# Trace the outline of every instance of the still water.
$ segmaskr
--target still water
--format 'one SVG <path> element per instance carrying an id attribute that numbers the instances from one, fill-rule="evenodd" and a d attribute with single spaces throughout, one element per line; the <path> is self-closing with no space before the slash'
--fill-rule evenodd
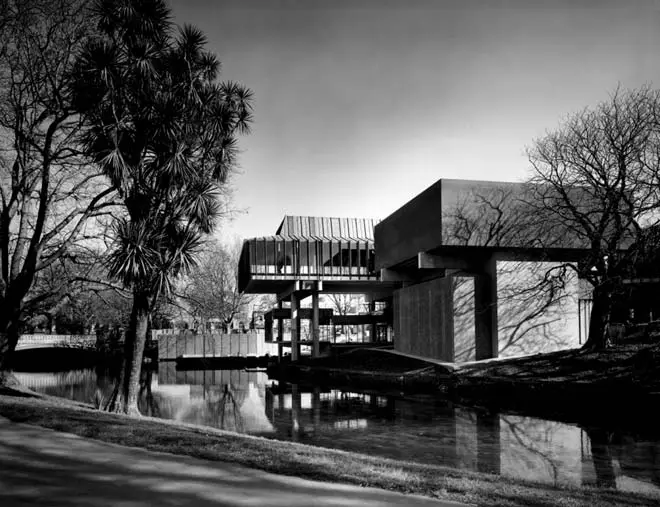
<path id="1" fill-rule="evenodd" d="M 660 495 L 660 432 L 653 438 L 595 430 L 586 431 L 575 425 L 535 418 L 475 411 L 430 397 L 408 398 L 329 389 L 309 388 L 269 380 L 265 372 L 236 370 L 176 371 L 174 363 L 160 363 L 158 372 L 150 372 L 144 385 L 140 407 L 143 414 L 267 437 L 411 461 L 493 473 L 552 484 L 597 485 Z M 37 391 L 90 403 L 98 393 L 109 394 L 112 388 L 111 379 L 91 369 L 57 373 L 16 373 L 21 382 Z"/>

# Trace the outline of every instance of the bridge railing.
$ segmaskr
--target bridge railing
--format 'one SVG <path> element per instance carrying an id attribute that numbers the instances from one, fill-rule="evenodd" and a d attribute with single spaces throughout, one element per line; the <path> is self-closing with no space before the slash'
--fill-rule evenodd
<path id="1" fill-rule="evenodd" d="M 54 334 L 25 334 L 20 337 L 18 341 L 17 348 L 23 348 L 31 346 L 45 346 L 78 347 L 85 346 L 83 347 L 95 346 L 96 342 L 96 335 L 76 335 Z"/>

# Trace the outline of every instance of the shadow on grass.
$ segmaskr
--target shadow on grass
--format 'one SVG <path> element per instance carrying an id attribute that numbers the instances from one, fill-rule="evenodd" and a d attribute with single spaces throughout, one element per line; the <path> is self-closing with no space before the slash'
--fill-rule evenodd
<path id="1" fill-rule="evenodd" d="M 41 400 L 0 400 L 0 414 L 16 421 L 23 421 L 109 442 L 213 460 L 210 467 L 235 467 L 226 461 L 284 475 L 279 479 L 290 485 L 299 477 L 377 487 L 397 491 L 415 493 L 490 506 L 555 505 L 562 502 L 568 505 L 648 505 L 654 498 L 614 490 L 564 489 L 542 484 L 521 482 L 494 475 L 487 475 L 447 469 L 442 467 L 402 462 L 248 437 L 198 428 L 184 427 L 146 419 L 133 419 L 115 415 L 52 405 Z M 106 458 L 108 465 L 119 467 L 120 471 L 107 469 L 101 480 L 120 483 L 130 476 L 136 481 L 150 479 L 142 486 L 158 497 L 143 505 L 204 505 L 208 496 L 212 496 L 216 505 L 237 505 L 209 492 L 194 477 L 180 480 L 179 492 L 192 491 L 201 492 L 194 502 L 188 498 L 160 497 L 163 488 L 169 492 L 167 484 L 179 482 L 176 477 L 154 477 L 143 470 L 153 470 L 161 475 L 166 469 L 176 474 L 180 471 L 166 467 L 168 457 L 155 467 L 134 469 L 128 466 L 140 459 Z M 29 441 L 31 452 L 38 454 L 49 448 L 49 433 L 35 427 L 31 436 L 12 442 L 0 432 L 0 442 L 19 447 L 15 453 Z M 281 499 L 282 503 L 273 502 L 271 497 L 256 497 L 265 505 L 324 505 L 315 497 L 306 497 L 298 503 L 298 496 Z M 52 459 L 68 459 L 77 461 L 82 468 L 88 467 L 72 446 L 68 445 Z M 83 505 L 116 505 L 122 503 L 121 497 L 113 503 L 98 503 L 93 499 L 82 502 Z M 352 499 L 333 497 L 336 505 L 356 505 Z M 259 493 L 250 486 L 240 493 L 250 497 Z M 0 480 L 9 463 L 0 458 Z M 37 470 L 23 470 L 19 475 L 39 475 Z M 258 471 L 240 472 L 241 477 L 250 477 Z M 232 490 L 229 498 L 234 501 L 239 492 Z M 24 461 L 38 466 L 38 459 L 28 459 Z M 8 504 L 3 499 L 0 488 L 0 505 Z M 47 483 L 44 492 L 54 486 Z M 4 455 L 13 451 L 7 446 Z M 76 441 L 75 437 L 68 435 L 69 441 Z M 91 482 L 84 487 L 96 488 Z M 39 437 L 43 440 L 35 450 Z M 365 498 L 361 505 L 370 505 Z M 177 457 L 177 462 L 189 458 Z M 18 477 L 11 476 L 8 484 Z M 339 487 L 330 483 L 327 487 Z M 91 459 L 92 465 L 99 460 Z M 52 456 L 43 459 L 46 463 Z M 4 448 L 0 445 L 0 456 Z"/>
<path id="2" fill-rule="evenodd" d="M 0 430 L 0 505 L 93 505 L 97 507 L 121 505 L 142 506 L 235 506 L 239 505 L 304 506 L 358 505 L 370 507 L 393 505 L 437 505 L 430 499 L 408 498 L 381 491 L 355 488 L 334 484 L 311 483 L 294 477 L 276 476 L 221 462 L 202 462 L 186 457 L 150 453 L 137 449 L 127 449 L 83 440 L 73 436 L 41 431 L 35 428 L 19 428 L 6 426 Z"/>
<path id="3" fill-rule="evenodd" d="M 5 396 L 23 398 L 36 398 L 39 397 L 35 394 L 29 393 L 24 391 L 20 391 L 9 387 L 0 386 L 0 395 Z"/>

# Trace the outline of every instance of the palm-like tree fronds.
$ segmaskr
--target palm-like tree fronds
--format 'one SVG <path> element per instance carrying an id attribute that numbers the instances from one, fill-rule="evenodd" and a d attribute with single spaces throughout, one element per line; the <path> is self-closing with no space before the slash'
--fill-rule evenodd
<path id="1" fill-rule="evenodd" d="M 116 221 L 116 246 L 109 255 L 108 264 L 111 274 L 130 287 L 147 287 L 154 297 L 169 290 L 172 278 L 192 269 L 204 234 L 211 232 L 222 209 L 222 188 L 235 165 L 238 151 L 236 136 L 248 132 L 252 119 L 251 92 L 237 83 L 215 83 L 221 67 L 215 55 L 205 50 L 206 38 L 203 32 L 193 26 L 185 26 L 173 33 L 169 9 L 163 0 L 97 0 L 94 10 L 100 33 L 99 39 L 90 44 L 80 56 L 76 69 L 80 79 L 72 93 L 88 127 L 85 139 L 87 148 L 124 200 L 128 219 Z"/>
<path id="2" fill-rule="evenodd" d="M 114 226 L 117 243 L 115 249 L 110 252 L 107 263 L 110 276 L 121 281 L 125 286 L 130 287 L 149 279 L 151 275 L 160 266 L 160 258 L 158 250 L 159 239 L 145 222 L 131 222 L 122 218 Z"/>

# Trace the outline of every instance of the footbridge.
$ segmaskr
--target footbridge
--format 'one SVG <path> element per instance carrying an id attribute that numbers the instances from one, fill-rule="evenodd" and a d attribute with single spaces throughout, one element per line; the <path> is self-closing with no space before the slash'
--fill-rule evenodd
<path id="1" fill-rule="evenodd" d="M 87 349 L 93 349 L 96 345 L 96 335 L 75 335 L 53 334 L 28 334 L 20 336 L 15 351 L 45 348 L 64 348 Z"/>

